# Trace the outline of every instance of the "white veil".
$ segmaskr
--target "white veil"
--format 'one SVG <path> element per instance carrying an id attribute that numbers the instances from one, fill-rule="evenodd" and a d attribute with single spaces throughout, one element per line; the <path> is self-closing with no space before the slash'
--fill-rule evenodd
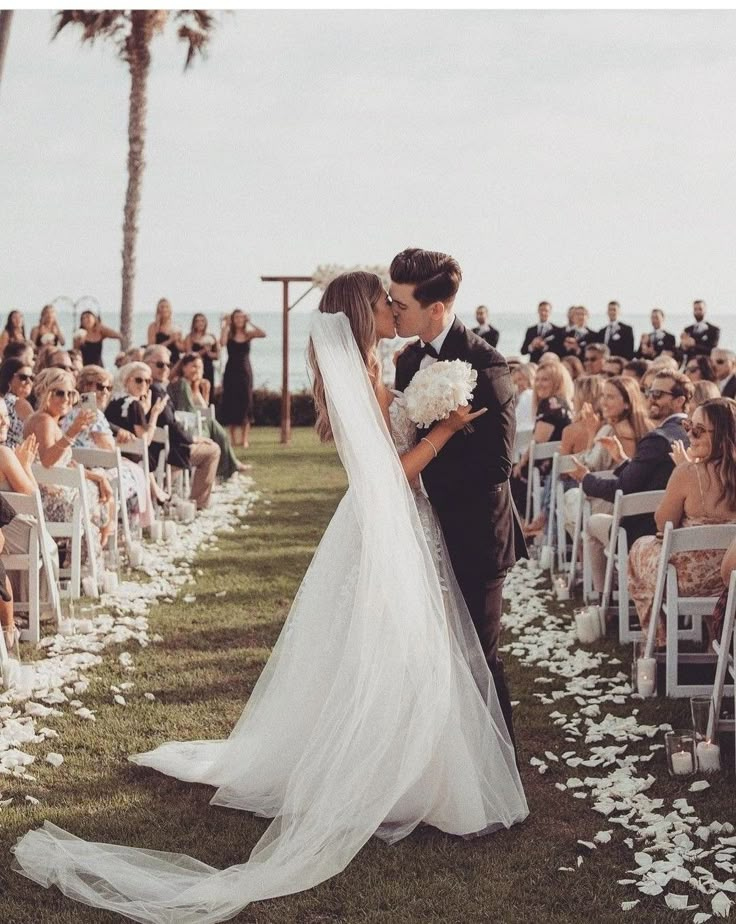
<path id="1" fill-rule="evenodd" d="M 349 487 L 323 537 L 296 596 L 281 635 L 237 725 L 227 741 L 170 743 L 134 760 L 180 778 L 218 786 L 213 802 L 275 818 L 245 863 L 220 871 L 185 855 L 85 842 L 49 823 L 19 839 L 13 868 L 44 886 L 55 885 L 76 901 L 115 911 L 137 921 L 164 924 L 207 924 L 230 919 L 249 903 L 307 889 L 340 872 L 374 833 L 394 841 L 425 820 L 458 834 L 478 834 L 525 818 L 527 811 L 513 753 L 487 667 L 458 591 L 442 585 L 411 493 L 345 315 L 316 314 L 310 331 L 323 378 L 336 446 L 349 478 Z M 473 785 L 463 785 L 444 756 L 461 761 Z"/>

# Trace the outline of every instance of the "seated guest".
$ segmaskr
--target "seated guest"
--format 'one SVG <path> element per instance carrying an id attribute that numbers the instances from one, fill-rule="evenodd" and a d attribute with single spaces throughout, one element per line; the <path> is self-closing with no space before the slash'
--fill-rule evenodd
<path id="1" fill-rule="evenodd" d="M 473 333 L 481 337 L 490 345 L 495 348 L 499 340 L 499 332 L 491 326 L 488 320 L 489 315 L 488 308 L 482 305 L 477 307 L 475 314 L 476 316 L 477 326 L 472 329 Z"/>
<path id="2" fill-rule="evenodd" d="M 588 449 L 591 442 L 591 428 L 594 435 L 600 427 L 600 402 L 603 391 L 603 382 L 601 377 L 593 375 L 583 375 L 575 380 L 572 413 L 572 422 L 562 431 L 560 451 L 562 455 L 571 455 Z"/>
<path id="3" fill-rule="evenodd" d="M 625 364 L 621 374 L 625 377 L 630 377 L 635 379 L 640 385 L 649 367 L 649 361 L 645 359 L 634 359 Z"/>
<path id="4" fill-rule="evenodd" d="M 720 641 L 722 637 L 723 621 L 725 617 L 729 586 L 732 572 L 736 569 L 736 539 L 734 539 L 724 554 L 721 564 L 721 578 L 724 588 L 714 610 L 712 620 L 712 634 L 713 638 Z"/>
<path id="5" fill-rule="evenodd" d="M 88 428 L 78 433 L 73 442 L 73 448 L 82 448 L 114 450 L 117 443 L 123 446 L 133 438 L 131 433 L 127 428 L 119 427 L 115 436 L 105 414 L 112 392 L 112 378 L 101 366 L 90 365 L 83 368 L 78 380 L 78 389 L 81 395 L 91 393 L 95 395 L 97 407 L 97 417 Z M 122 492 L 131 520 L 145 527 L 150 525 L 152 518 L 152 505 L 149 486 L 146 482 L 145 474 L 142 467 L 129 459 L 121 457 Z M 67 434 L 82 406 L 78 403 L 62 420 L 62 430 Z"/>
<path id="6" fill-rule="evenodd" d="M 567 370 L 573 382 L 577 380 L 581 376 L 585 374 L 585 370 L 583 364 L 579 358 L 573 355 L 564 356 L 561 361 Z"/>
<path id="7" fill-rule="evenodd" d="M 34 380 L 34 375 L 31 366 L 26 364 L 20 359 L 14 358 L 4 361 L 0 367 L 0 396 L 4 397 L 9 420 L 9 427 L 5 443 L 11 450 L 23 443 L 23 430 L 26 419 L 34 412 L 30 401 Z"/>
<path id="8" fill-rule="evenodd" d="M 720 335 L 720 328 L 705 322 L 706 304 L 704 300 L 695 300 L 693 304 L 693 315 L 696 323 L 685 328 L 680 337 L 680 349 L 683 361 L 686 365 L 692 356 L 701 355 L 709 356 L 712 350 L 718 346 Z"/>
<path id="9" fill-rule="evenodd" d="M 736 522 L 736 402 L 721 397 L 707 402 L 695 409 L 691 419 L 684 421 L 684 428 L 690 438 L 689 453 L 681 455 L 666 487 L 666 493 L 655 514 L 656 528 L 661 532 L 669 521 L 675 528 L 698 525 Z M 642 629 L 646 633 L 651 617 L 657 571 L 661 550 L 661 539 L 652 535 L 639 538 L 629 553 L 629 579 L 631 596 L 635 603 Z M 704 549 L 674 554 L 672 558 L 677 574 L 679 592 L 687 596 L 715 596 L 721 592 L 722 549 Z M 667 629 L 660 619 L 657 626 L 657 645 L 665 645 Z"/>
<path id="10" fill-rule="evenodd" d="M 693 394 L 693 384 L 680 372 L 661 372 L 654 379 L 647 393 L 649 418 L 654 422 L 655 427 L 637 442 L 633 454 L 630 458 L 617 437 L 610 437 L 601 441 L 609 453 L 616 468 L 612 471 L 595 474 L 582 467 L 575 475 L 587 497 L 598 498 L 613 503 L 616 491 L 620 489 L 625 494 L 665 489 L 674 465 L 671 455 L 672 445 L 677 439 L 687 443 L 687 437 L 681 422 L 687 418 L 683 410 Z M 600 514 L 590 518 L 588 526 L 589 548 L 596 576 L 597 590 L 602 588 L 604 553 L 610 528 L 610 517 Z M 630 548 L 636 539 L 657 532 L 652 515 L 645 514 L 626 518 L 624 524 Z"/>
<path id="11" fill-rule="evenodd" d="M 35 363 L 35 351 L 32 343 L 26 342 L 10 341 L 3 351 L 3 361 L 13 358 L 17 358 L 22 360 L 24 364 L 33 367 Z"/>
<path id="12" fill-rule="evenodd" d="M 208 409 L 210 394 L 210 383 L 204 376 L 204 364 L 200 355 L 193 353 L 185 353 L 171 372 L 171 382 L 168 387 L 168 393 L 172 401 L 175 411 L 197 412 Z M 234 473 L 248 470 L 250 467 L 239 462 L 233 451 L 228 434 L 219 422 L 207 416 L 202 422 L 207 436 L 217 443 L 220 449 L 220 461 L 217 472 L 218 478 L 229 479 Z"/>
<path id="13" fill-rule="evenodd" d="M 707 401 L 721 396 L 718 386 L 715 382 L 703 380 L 701 380 L 694 383 L 694 390 L 693 395 L 686 407 L 686 412 L 691 416 L 696 407 L 698 407 Z"/>
<path id="14" fill-rule="evenodd" d="M 601 376 L 609 378 L 623 375 L 623 370 L 626 362 L 622 357 L 616 356 L 611 356 L 604 360 Z"/>
<path id="15" fill-rule="evenodd" d="M 176 420 L 173 406 L 168 401 L 160 418 L 159 426 L 169 426 L 170 446 L 169 462 L 172 466 L 183 469 L 190 467 L 194 469 L 191 485 L 191 496 L 199 510 L 209 506 L 211 492 L 214 485 L 220 458 L 220 449 L 214 441 L 206 437 L 190 437 Z M 166 390 L 168 385 L 171 365 L 170 354 L 167 347 L 152 345 L 145 350 L 145 359 L 153 379 L 152 390 L 153 396 L 158 400 L 168 396 Z"/>
<path id="16" fill-rule="evenodd" d="M 610 356 L 609 348 L 605 345 L 597 342 L 593 342 L 588 344 L 585 349 L 583 362 L 586 374 L 591 375 L 601 375 L 603 372 L 604 364 Z"/>
<path id="17" fill-rule="evenodd" d="M 568 311 L 568 323 L 566 327 L 561 329 L 558 339 L 557 353 L 562 357 L 569 355 L 573 355 L 579 358 L 583 356 L 588 345 L 597 341 L 597 335 L 588 327 L 589 311 L 583 306 L 572 306 Z"/>
<path id="18" fill-rule="evenodd" d="M 709 356 L 701 355 L 696 355 L 689 359 L 686 364 L 684 370 L 690 380 L 694 383 L 701 381 L 710 381 L 715 382 L 716 378 L 715 368 Z"/>
<path id="19" fill-rule="evenodd" d="M 559 346 L 561 329 L 550 322 L 550 318 L 552 307 L 549 302 L 543 301 L 537 306 L 539 320 L 537 324 L 531 326 L 527 329 L 521 351 L 523 355 L 529 355 L 531 362 L 538 363 L 542 355 L 549 350 L 556 352 Z"/>
<path id="20" fill-rule="evenodd" d="M 711 353 L 710 357 L 715 373 L 715 379 L 721 394 L 725 397 L 730 398 L 736 397 L 736 355 L 733 351 L 720 348 L 716 348 Z"/>
<path id="21" fill-rule="evenodd" d="M 511 375 L 516 391 L 515 405 L 516 421 L 516 433 L 527 433 L 532 431 L 534 426 L 534 416 L 532 407 L 533 395 L 533 388 L 536 371 L 536 366 L 531 363 L 509 363 Z"/>
<path id="22" fill-rule="evenodd" d="M 607 312 L 609 320 L 608 324 L 598 332 L 598 340 L 609 348 L 610 355 L 621 357 L 627 360 L 632 359 L 634 354 L 634 336 L 632 327 L 623 323 L 620 319 L 620 304 L 616 301 L 610 301 L 607 307 Z"/>
<path id="23" fill-rule="evenodd" d="M 52 346 L 46 346 L 41 348 L 37 356 L 35 369 L 37 373 L 45 369 L 51 368 L 60 369 L 75 374 L 75 369 L 68 351 Z"/>
<path id="24" fill-rule="evenodd" d="M 636 357 L 642 359 L 654 359 L 663 353 L 674 356 L 676 349 L 676 343 L 675 336 L 664 329 L 664 312 L 660 309 L 654 308 L 651 313 L 652 332 L 642 334 Z"/>

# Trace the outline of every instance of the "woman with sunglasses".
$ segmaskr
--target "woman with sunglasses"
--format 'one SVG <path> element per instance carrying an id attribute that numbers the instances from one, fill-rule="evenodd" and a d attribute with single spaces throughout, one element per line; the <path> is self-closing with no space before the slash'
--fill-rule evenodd
<path id="1" fill-rule="evenodd" d="M 114 450 L 117 443 L 123 446 L 134 438 L 129 430 L 120 427 L 115 435 L 105 414 L 110 401 L 112 390 L 112 378 L 101 366 L 91 365 L 83 368 L 78 381 L 79 395 L 94 394 L 97 406 L 96 418 L 90 426 L 76 435 L 73 444 L 73 448 L 84 448 Z M 149 488 L 142 467 L 132 460 L 121 457 L 122 492 L 126 502 L 130 519 L 139 522 L 142 527 L 150 526 L 152 507 Z M 62 429 L 67 435 L 81 410 L 81 404 L 77 404 L 62 421 Z M 116 478 L 116 472 L 109 472 L 108 477 Z"/>
<path id="2" fill-rule="evenodd" d="M 96 420 L 95 410 L 81 410 L 65 434 L 61 427 L 61 421 L 72 409 L 78 398 L 73 375 L 62 369 L 50 368 L 39 373 L 33 386 L 38 409 L 25 421 L 24 432 L 25 437 L 33 435 L 37 438 L 39 462 L 46 468 L 73 467 L 72 448 L 75 438 Z M 101 552 L 115 526 L 113 491 L 104 472 L 86 469 L 84 471 L 95 548 L 86 552 L 95 555 L 104 571 Z M 40 488 L 45 518 L 52 522 L 69 522 L 74 514 L 75 490 L 61 486 L 41 484 Z"/>
<path id="3" fill-rule="evenodd" d="M 709 357 L 704 355 L 697 355 L 689 358 L 684 370 L 691 382 L 695 383 L 699 381 L 715 381 L 716 378 L 714 366 Z"/>
<path id="4" fill-rule="evenodd" d="M 687 454 L 682 446 L 673 446 L 673 458 L 677 464 L 668 482 L 664 496 L 655 514 L 657 529 L 663 532 L 666 522 L 672 522 L 674 528 L 736 522 L 736 402 L 726 398 L 717 398 L 706 402 L 694 410 L 690 419 L 683 422 L 683 427 L 689 435 L 690 444 Z M 631 596 L 635 603 L 643 632 L 648 631 L 662 540 L 654 536 L 645 536 L 636 541 L 629 555 L 629 579 Z M 720 570 L 723 550 L 704 549 L 672 555 L 672 560 L 677 572 L 679 590 L 686 596 L 718 596 L 722 589 Z M 660 621 L 657 628 L 657 645 L 666 644 L 665 625 Z"/>
<path id="5" fill-rule="evenodd" d="M 6 444 L 9 448 L 14 448 L 23 442 L 23 430 L 26 419 L 34 412 L 31 403 L 33 384 L 35 378 L 32 367 L 20 359 L 14 358 L 4 361 L 0 367 L 0 396 L 5 398 L 9 419 L 9 425 Z"/>

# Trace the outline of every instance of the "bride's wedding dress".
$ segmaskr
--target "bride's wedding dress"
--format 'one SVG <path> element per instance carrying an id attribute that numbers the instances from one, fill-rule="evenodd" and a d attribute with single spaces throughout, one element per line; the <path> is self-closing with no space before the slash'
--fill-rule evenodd
<path id="1" fill-rule="evenodd" d="M 349 487 L 324 535 L 295 598 L 287 622 L 237 724 L 227 741 L 170 742 L 131 760 L 180 779 L 218 787 L 211 803 L 257 813 L 274 819 L 246 862 L 221 871 L 183 855 L 83 841 L 49 823 L 18 840 L 13 868 L 45 886 L 54 884 L 77 901 L 116 911 L 137 921 L 161 924 L 204 924 L 227 920 L 251 902 L 308 889 L 343 870 L 372 834 L 396 842 L 422 822 L 456 835 L 475 836 L 520 822 L 528 812 L 511 744 L 475 631 L 450 567 L 442 536 L 426 495 L 408 486 L 398 457 L 415 443 L 415 430 L 397 393 L 390 409 L 392 436 L 387 430 L 346 316 L 317 314 L 311 332 L 325 387 L 336 446 L 348 475 Z"/>

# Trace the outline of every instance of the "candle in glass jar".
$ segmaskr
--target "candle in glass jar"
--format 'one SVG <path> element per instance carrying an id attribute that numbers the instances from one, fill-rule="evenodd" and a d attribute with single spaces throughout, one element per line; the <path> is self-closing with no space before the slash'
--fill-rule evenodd
<path id="1" fill-rule="evenodd" d="M 105 593 L 113 593 L 118 590 L 119 585 L 117 572 L 112 571 L 105 571 L 103 577 L 103 589 Z"/>
<path id="2" fill-rule="evenodd" d="M 552 547 L 548 545 L 544 545 L 541 550 L 540 560 L 539 562 L 540 566 L 543 570 L 547 570 L 552 567 L 553 555 L 553 551 Z"/>
<path id="3" fill-rule="evenodd" d="M 176 538 L 177 530 L 176 523 L 172 520 L 165 520 L 163 524 L 163 535 L 164 539 L 168 541 L 172 540 Z"/>
<path id="4" fill-rule="evenodd" d="M 718 745 L 706 740 L 698 742 L 696 751 L 699 769 L 704 772 L 713 772 L 720 771 L 721 767 L 720 760 L 720 749 Z"/>
<path id="5" fill-rule="evenodd" d="M 582 644 L 589 644 L 594 642 L 597 638 L 596 626 L 591 618 L 590 614 L 586 609 L 575 613 L 575 620 L 578 639 Z"/>
<path id="6" fill-rule="evenodd" d="M 570 600 L 570 595 L 569 590 L 566 582 L 564 578 L 559 578 L 555 583 L 555 592 L 557 600 L 561 602 Z"/>
<path id="7" fill-rule="evenodd" d="M 656 658 L 641 658 L 637 660 L 636 673 L 636 678 L 637 692 L 643 697 L 650 697 L 654 694 L 656 687 Z"/>
<path id="8" fill-rule="evenodd" d="M 672 753 L 671 758 L 672 768 L 674 775 L 689 775 L 693 773 L 694 769 L 692 755 L 688 752 L 680 751 Z"/>
<path id="9" fill-rule="evenodd" d="M 140 544 L 131 542 L 128 552 L 128 557 L 131 568 L 139 568 L 143 562 L 143 550 Z"/>
<path id="10" fill-rule="evenodd" d="M 149 527 L 149 533 L 151 541 L 157 542 L 161 540 L 162 536 L 162 525 L 160 521 L 156 520 L 151 523 Z"/>

